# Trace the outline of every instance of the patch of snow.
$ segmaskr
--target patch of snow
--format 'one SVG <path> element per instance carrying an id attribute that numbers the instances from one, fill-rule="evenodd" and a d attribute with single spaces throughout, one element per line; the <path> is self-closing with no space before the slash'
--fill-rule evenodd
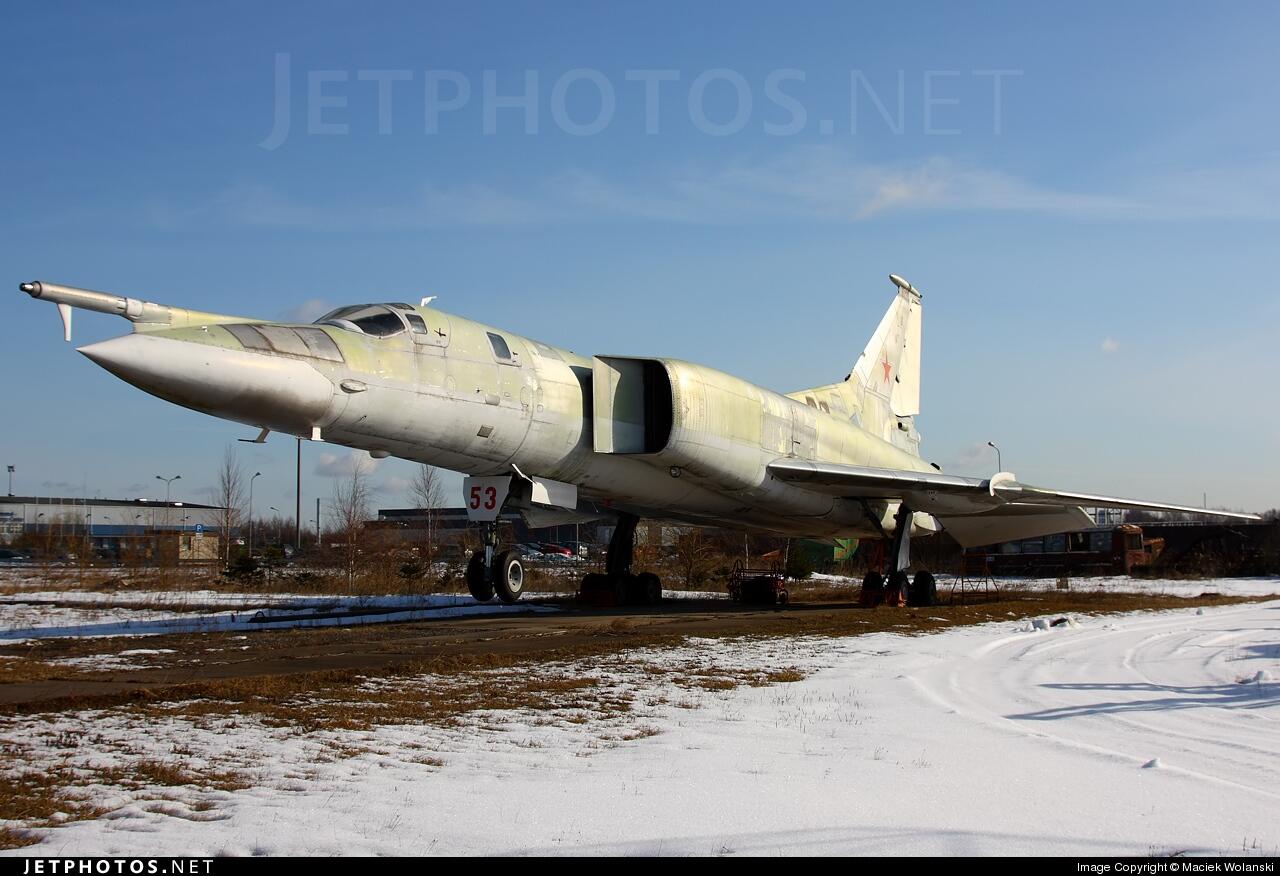
<path id="1" fill-rule="evenodd" d="M 162 611 L 139 611 L 119 606 L 94 610 L 86 614 L 74 609 L 24 604 L 14 601 L 23 597 L 0 598 L 0 641 L 12 642 L 38 638 L 128 636 L 358 625 L 467 616 L 554 612 L 559 608 L 531 603 L 501 604 L 476 602 L 471 596 L 435 595 L 360 597 L 293 597 L 282 595 L 271 598 L 271 607 L 251 611 L 191 612 L 176 615 Z M 40 594 L 52 601 L 100 603 L 102 594 L 70 591 Z M 263 596 L 257 596 L 258 605 L 266 601 Z M 37 594 L 24 594 L 28 600 Z"/>

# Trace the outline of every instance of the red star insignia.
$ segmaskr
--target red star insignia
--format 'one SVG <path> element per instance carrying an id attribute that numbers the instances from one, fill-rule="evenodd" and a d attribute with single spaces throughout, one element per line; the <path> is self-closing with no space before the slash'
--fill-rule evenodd
<path id="1" fill-rule="evenodd" d="M 886 355 L 881 363 L 884 370 L 884 376 L 883 380 L 887 383 L 889 380 L 891 370 L 891 366 Z"/>

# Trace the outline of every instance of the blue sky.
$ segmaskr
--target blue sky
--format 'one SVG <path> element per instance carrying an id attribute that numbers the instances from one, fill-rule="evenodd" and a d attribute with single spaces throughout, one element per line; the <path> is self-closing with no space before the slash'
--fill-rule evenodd
<path id="1" fill-rule="evenodd" d="M 223 447 L 249 430 L 165 405 L 113 378 L 62 344 L 54 310 L 17 293 L 18 281 L 38 278 L 226 312 L 281 318 L 344 302 L 439 296 L 438 306 L 581 351 L 669 355 L 707 363 L 785 392 L 843 377 L 893 294 L 886 274 L 902 273 L 925 293 L 924 453 L 957 473 L 992 471 L 988 439 L 1002 445 L 1006 467 L 1028 481 L 1164 500 L 1260 509 L 1280 505 L 1280 416 L 1276 409 L 1280 187 L 1280 8 L 1274 4 L 1078 3 L 1055 11 L 1026 4 L 641 4 L 426 3 L 6 5 L 0 36 L 5 137 L 0 140 L 0 257 L 9 283 L 0 334 L 9 374 L 0 450 L 21 494 L 157 495 L 154 475 L 182 473 L 186 499 L 210 485 Z M 278 437 L 264 447 L 238 445 L 249 471 L 261 470 L 256 506 L 292 507 L 292 441 Z M 304 501 L 329 497 L 345 450 L 306 446 Z M 409 466 L 391 460 L 377 467 L 381 506 L 399 506 Z M 77 344 L 121 333 L 123 321 L 78 313 Z M 535 100 L 515 109 L 500 100 L 525 93 Z"/>

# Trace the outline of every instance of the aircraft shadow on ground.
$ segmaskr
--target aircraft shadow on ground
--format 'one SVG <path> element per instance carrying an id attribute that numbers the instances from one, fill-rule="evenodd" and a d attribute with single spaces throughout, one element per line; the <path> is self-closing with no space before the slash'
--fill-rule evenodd
<path id="1" fill-rule="evenodd" d="M 1117 714 L 1203 708 L 1232 709 L 1255 709 L 1272 707 L 1280 703 L 1280 684 L 1249 682 L 1185 687 L 1165 686 L 1142 682 L 1124 683 L 1065 683 L 1045 684 L 1040 687 L 1057 690 L 1157 694 L 1149 698 L 1120 701 L 1107 701 L 1061 707 L 1031 712 L 1005 715 L 1012 720 L 1054 720 L 1092 715 Z"/>
<path id="2" fill-rule="evenodd" d="M 922 838 L 919 828 L 894 829 L 884 825 L 852 826 L 827 828 L 742 832 L 738 833 L 667 837 L 637 840 L 511 850 L 502 855 L 562 854 L 568 851 L 580 855 L 604 854 L 653 857 L 668 855 L 762 855 L 784 850 L 799 850 L 811 855 L 932 853 L 920 849 Z M 1048 834 L 938 829 L 932 826 L 928 831 L 928 848 L 942 847 L 946 854 L 979 856 L 1020 843 L 1042 848 L 1069 847 L 1079 854 L 1116 854 L 1116 841 Z M 1178 849 L 1183 853 L 1210 850 Z"/>
<path id="3" fill-rule="evenodd" d="M 1238 648 L 1242 655 L 1240 659 L 1251 659 L 1280 660 L 1280 643 L 1261 644 L 1243 645 Z"/>

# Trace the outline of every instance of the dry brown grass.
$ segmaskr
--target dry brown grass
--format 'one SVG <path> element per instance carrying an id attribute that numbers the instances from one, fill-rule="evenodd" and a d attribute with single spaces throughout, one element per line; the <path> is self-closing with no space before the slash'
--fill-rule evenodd
<path id="1" fill-rule="evenodd" d="M 18 768 L 0 772 L 0 820 L 21 822 L 28 826 L 40 826 L 50 824 L 55 814 L 64 813 L 73 820 L 96 817 L 104 812 L 89 800 L 84 788 L 89 784 L 86 774 L 69 766 L 63 765 L 44 768 Z M 6 767 L 18 766 L 7 762 Z"/>
<path id="2" fill-rule="evenodd" d="M 133 762 L 126 767 L 100 770 L 98 774 L 105 784 L 117 785 L 124 788 L 138 789 L 150 786 L 174 787 L 187 786 L 211 790 L 231 791 L 244 789 L 253 786 L 245 773 L 236 770 L 214 769 L 201 769 L 197 770 L 157 758 L 145 758 Z"/>
<path id="3" fill-rule="evenodd" d="M 205 791 L 235 791 L 253 786 L 241 771 L 215 767 L 192 767 L 152 757 L 132 757 L 122 765 L 105 765 L 94 763 L 95 758 L 71 758 L 88 747 L 103 756 L 127 757 L 126 749 L 76 734 L 60 734 L 48 736 L 48 763 L 36 763 L 31 747 L 20 743 L 6 744 L 0 754 L 0 820 L 20 825 L 0 828 L 0 848 L 16 848 L 41 842 L 40 828 L 99 817 L 110 810 L 99 803 L 103 786 L 130 792 L 134 799 L 148 799 L 156 789 L 190 787 Z M 216 805 L 209 800 L 192 801 L 191 809 L 204 812 Z"/>
<path id="4" fill-rule="evenodd" d="M 37 831 L 22 829 L 17 829 L 6 826 L 0 826 L 0 849 L 15 849 L 37 844 L 42 839 Z"/>
<path id="5" fill-rule="evenodd" d="M 62 667 L 40 659 L 24 658 L 13 660 L 0 660 L 0 684 L 18 682 L 36 681 L 54 678 L 66 677 L 69 673 L 67 667 Z"/>
<path id="6" fill-rule="evenodd" d="M 241 680 L 217 686 L 200 697 L 172 705 L 158 702 L 133 707 L 137 715 L 157 717 L 178 715 L 192 720 L 221 721 L 231 714 L 243 720 L 258 719 L 266 726 L 305 734 L 323 731 L 368 731 L 380 726 L 413 724 L 458 725 L 465 716 L 481 711 L 549 711 L 580 710 L 597 713 L 629 710 L 630 703 L 603 695 L 596 681 L 586 679 L 531 676 L 518 672 L 487 672 L 454 674 L 443 684 L 398 683 L 369 686 L 363 676 L 331 678 L 319 685 L 294 676 Z"/>

